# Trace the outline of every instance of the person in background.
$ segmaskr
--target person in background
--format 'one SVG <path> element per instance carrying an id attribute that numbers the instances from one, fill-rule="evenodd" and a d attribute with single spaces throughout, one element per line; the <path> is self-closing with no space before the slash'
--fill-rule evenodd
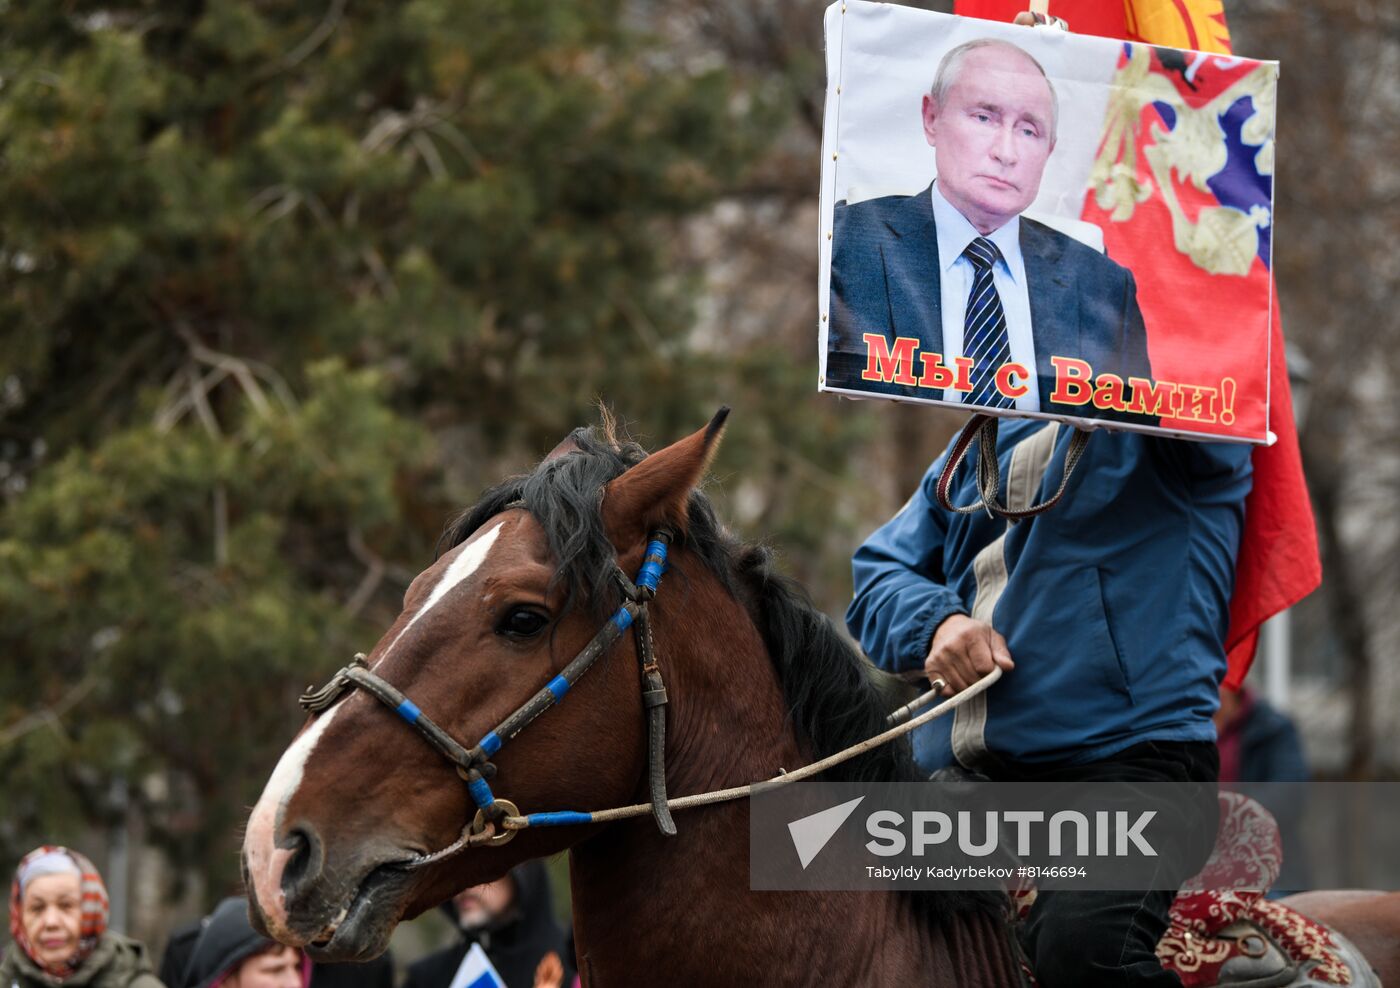
<path id="1" fill-rule="evenodd" d="M 158 973 L 159 978 L 165 985 L 177 988 L 183 983 L 183 975 L 198 939 L 208 921 L 208 917 L 175 927 L 168 937 L 162 954 Z"/>
<path id="2" fill-rule="evenodd" d="M 165 988 L 153 973 L 143 944 L 108 930 L 108 897 L 100 875 L 85 856 L 61 846 L 42 846 L 21 858 L 12 883 L 9 910 L 11 942 L 0 961 L 0 985 L 13 988 Z"/>
<path id="3" fill-rule="evenodd" d="M 392 952 L 387 951 L 377 958 L 363 963 L 312 963 L 310 988 L 394 988 L 394 972 Z M 212 917 L 206 917 L 176 928 L 170 935 L 163 954 L 159 973 L 162 981 L 169 986 L 183 985 L 183 976 L 198 940 Z"/>
<path id="4" fill-rule="evenodd" d="M 1299 734 L 1292 720 L 1246 687 L 1237 692 L 1223 687 L 1220 692 L 1220 707 L 1214 718 L 1217 731 L 1221 784 L 1246 783 L 1244 791 L 1264 806 L 1274 817 L 1279 826 L 1283 855 L 1280 874 L 1268 896 L 1274 898 L 1308 889 L 1312 884 L 1302 833 L 1304 794 L 1301 784 L 1311 778 Z"/>
<path id="5" fill-rule="evenodd" d="M 529 861 L 517 867 L 500 880 L 464 890 L 442 906 L 463 935 L 459 942 L 409 965 L 405 988 L 449 988 L 473 943 L 478 943 L 509 988 L 559 988 L 573 983 L 573 971 L 566 968 L 566 935 L 554 918 L 549 878 L 542 861 Z"/>
<path id="6" fill-rule="evenodd" d="M 309 959 L 297 948 L 285 946 L 263 937 L 254 931 L 249 921 L 247 899 L 239 897 L 225 898 L 204 923 L 177 988 L 308 988 L 311 972 Z"/>

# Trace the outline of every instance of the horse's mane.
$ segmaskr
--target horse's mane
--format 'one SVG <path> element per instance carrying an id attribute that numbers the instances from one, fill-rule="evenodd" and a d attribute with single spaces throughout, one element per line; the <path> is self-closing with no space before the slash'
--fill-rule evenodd
<path id="1" fill-rule="evenodd" d="M 772 552 L 765 546 L 741 541 L 722 526 L 707 495 L 697 489 L 690 494 L 684 544 L 747 608 L 764 641 L 779 678 L 792 723 L 819 759 L 885 730 L 891 691 L 876 679 L 881 676 L 812 604 L 801 585 L 778 572 Z M 461 543 L 490 518 L 514 502 L 522 502 L 541 525 L 559 565 L 554 581 L 569 588 L 568 608 L 579 602 L 579 590 L 588 590 L 583 601 L 601 622 L 621 602 L 613 576 L 614 550 L 603 529 L 599 499 L 603 486 L 647 455 L 637 443 L 617 440 L 610 430 L 578 429 L 570 436 L 576 451 L 543 462 L 531 473 L 509 479 L 489 490 L 446 529 L 439 544 L 440 552 Z M 907 743 L 885 745 L 824 773 L 828 780 L 875 781 L 910 781 L 918 778 Z"/>
<path id="2" fill-rule="evenodd" d="M 682 541 L 745 607 L 760 632 L 776 670 L 792 724 L 817 758 L 831 755 L 883 731 L 894 693 L 892 677 L 880 672 L 843 637 L 797 582 L 779 573 L 771 549 L 738 539 L 719 522 L 709 498 L 697 489 L 689 497 L 687 530 Z M 620 604 L 620 592 L 612 575 L 616 555 L 603 527 L 600 507 L 603 486 L 648 455 L 640 445 L 619 436 L 605 411 L 602 429 L 579 428 L 570 435 L 571 452 L 543 460 L 532 472 L 505 480 L 491 489 L 447 527 L 437 545 L 440 553 L 460 544 L 494 515 L 521 501 L 543 528 L 558 565 L 554 582 L 568 587 L 565 610 L 582 603 L 602 622 Z M 907 735 L 830 769 L 821 777 L 830 781 L 914 781 L 926 778 L 916 769 Z M 919 911 L 934 919 L 971 907 L 1000 915 L 1005 898 L 981 892 L 914 893 L 911 897 Z"/>

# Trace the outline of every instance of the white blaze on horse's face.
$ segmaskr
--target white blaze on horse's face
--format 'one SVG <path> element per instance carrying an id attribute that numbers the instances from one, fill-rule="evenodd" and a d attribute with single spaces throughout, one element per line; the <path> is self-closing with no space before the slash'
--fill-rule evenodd
<path id="1" fill-rule="evenodd" d="M 281 878 L 293 852 L 276 846 L 284 811 L 300 785 L 306 764 L 332 721 L 354 697 L 350 697 L 322 715 L 292 743 L 279 761 L 251 815 L 245 835 L 244 852 L 252 890 L 274 935 L 289 936 Z M 481 567 L 498 536 L 503 523 L 499 522 L 464 544 L 438 580 L 428 597 L 379 656 L 376 666 L 422 618 Z"/>
<path id="2" fill-rule="evenodd" d="M 481 536 L 469 539 L 438 581 L 427 599 L 374 662 L 376 668 L 416 623 L 444 599 L 449 592 L 471 576 L 483 563 L 500 532 L 503 522 L 498 522 Z"/>
<path id="3" fill-rule="evenodd" d="M 276 846 L 276 826 L 282 810 L 300 783 L 305 763 L 322 735 L 344 705 L 338 705 L 322 715 L 294 741 L 279 761 L 250 817 L 245 835 L 244 852 L 251 889 L 274 936 L 284 936 L 290 933 L 286 926 L 285 896 L 281 887 L 281 878 L 293 852 Z"/>

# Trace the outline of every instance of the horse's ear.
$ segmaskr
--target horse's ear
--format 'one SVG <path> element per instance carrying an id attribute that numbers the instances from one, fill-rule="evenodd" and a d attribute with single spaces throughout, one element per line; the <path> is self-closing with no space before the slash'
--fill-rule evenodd
<path id="1" fill-rule="evenodd" d="M 717 449 L 729 409 L 723 406 L 705 428 L 647 457 L 606 485 L 602 508 L 602 516 L 606 532 L 615 547 L 623 551 L 640 542 L 657 526 L 669 526 L 679 533 L 684 531 L 687 523 L 687 502 L 692 489 L 698 484 Z"/>
<path id="2" fill-rule="evenodd" d="M 548 454 L 544 458 L 541 462 L 549 462 L 571 453 L 579 451 L 580 447 L 572 433 L 562 441 Z"/>

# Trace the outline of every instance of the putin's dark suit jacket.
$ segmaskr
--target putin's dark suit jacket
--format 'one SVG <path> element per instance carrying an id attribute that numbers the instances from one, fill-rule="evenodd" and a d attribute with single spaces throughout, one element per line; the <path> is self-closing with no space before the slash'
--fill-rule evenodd
<path id="1" fill-rule="evenodd" d="M 912 196 L 889 196 L 854 204 L 838 203 L 835 209 L 826 381 L 827 386 L 901 396 L 941 399 L 943 391 L 861 379 L 868 360 L 864 333 L 882 333 L 891 347 L 898 336 L 918 338 L 920 352 L 943 353 L 940 271 L 936 231 L 929 189 Z M 1151 378 L 1145 329 L 1131 272 L 1088 246 L 1023 216 L 1019 227 L 1027 283 L 1042 411 L 1156 424 L 1156 417 L 1104 411 L 1089 405 L 1057 405 L 1050 402 L 1054 379 L 1051 355 L 1086 360 L 1097 374 Z"/>

